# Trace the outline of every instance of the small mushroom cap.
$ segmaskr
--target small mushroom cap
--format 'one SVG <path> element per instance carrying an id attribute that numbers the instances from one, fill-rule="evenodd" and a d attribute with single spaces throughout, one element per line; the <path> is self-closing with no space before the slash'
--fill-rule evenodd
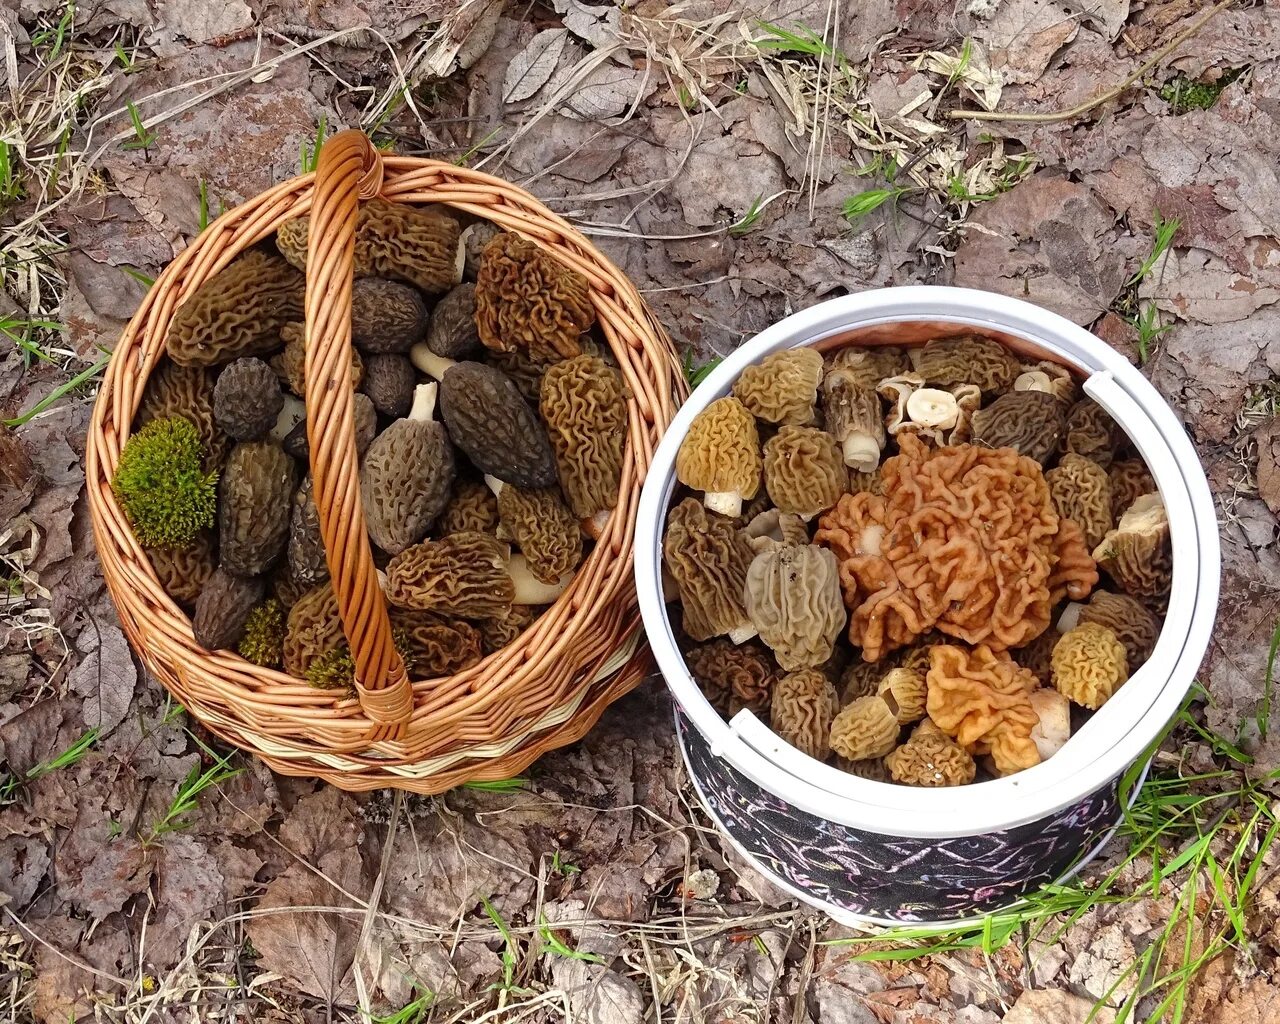
<path id="1" fill-rule="evenodd" d="M 475 285 L 469 282 L 460 284 L 443 296 L 432 311 L 425 341 L 429 350 L 439 356 L 457 361 L 472 358 L 483 351 L 475 321 Z"/>
<path id="2" fill-rule="evenodd" d="M 311 587 L 325 582 L 329 577 L 324 541 L 320 527 L 318 511 L 315 504 L 312 478 L 307 476 L 294 495 L 292 502 L 287 553 L 289 572 L 292 579 L 302 586 Z"/>
<path id="3" fill-rule="evenodd" d="M 772 353 L 757 364 L 746 368 L 733 386 L 733 394 L 751 414 L 768 423 L 801 425 L 812 423 L 815 418 L 818 390 L 823 374 L 823 360 L 820 353 L 810 348 L 800 347 Z"/>
<path id="4" fill-rule="evenodd" d="M 898 347 L 884 346 L 862 348 L 853 346 L 846 346 L 833 354 L 828 361 L 828 372 L 836 368 L 850 372 L 855 382 L 865 389 L 874 392 L 882 380 L 906 373 L 912 368 L 906 351 Z"/>
<path id="5" fill-rule="evenodd" d="M 1106 471 L 1091 460 L 1073 453 L 1068 453 L 1061 458 L 1058 466 L 1044 474 L 1058 516 L 1073 520 L 1080 528 L 1086 545 L 1092 550 L 1113 527 L 1110 482 Z"/>
<path id="6" fill-rule="evenodd" d="M 430 679 L 446 677 L 471 667 L 482 659 L 482 636 L 480 630 L 468 623 L 454 619 L 446 619 L 431 612 L 391 607 L 389 614 L 392 629 L 400 634 L 402 651 L 408 672 L 416 679 Z"/>
<path id="7" fill-rule="evenodd" d="M 582 535 L 577 519 L 563 501 L 558 488 L 524 489 L 504 484 L 496 496 L 501 525 L 510 535 L 526 558 L 531 574 L 542 583 L 553 584 L 576 569 L 582 558 Z"/>
<path id="8" fill-rule="evenodd" d="M 976 776 L 976 764 L 973 758 L 965 749 L 943 734 L 929 734 L 919 737 L 913 736 L 908 742 L 885 756 L 884 761 L 891 779 L 897 783 L 912 786 L 934 788 L 971 784 Z"/>
<path id="9" fill-rule="evenodd" d="M 242 442 L 233 448 L 219 485 L 219 552 L 223 567 L 241 576 L 256 576 L 271 568 L 285 552 L 290 520 L 290 502 L 296 481 L 295 464 L 274 442 Z"/>
<path id="10" fill-rule="evenodd" d="M 335 593 L 330 583 L 326 582 L 303 593 L 290 608 L 287 620 L 283 651 L 283 663 L 286 672 L 298 678 L 305 677 L 312 661 L 346 642 Z"/>
<path id="11" fill-rule="evenodd" d="M 480 482 L 466 479 L 456 481 L 451 498 L 437 521 L 437 531 L 441 536 L 462 532 L 477 532 L 494 534 L 498 526 L 499 516 L 497 500 L 492 490 Z"/>
<path id="12" fill-rule="evenodd" d="M 1087 457 L 1106 469 L 1113 463 L 1116 451 L 1123 436 L 1123 432 L 1107 412 L 1091 399 L 1085 398 L 1071 407 L 1066 416 L 1064 435 L 1062 441 L 1062 451 Z"/>
<path id="13" fill-rule="evenodd" d="M 557 483 L 558 476 L 554 457 L 546 429 L 510 379 L 500 371 L 480 363 L 460 362 L 446 372 L 440 384 L 440 411 L 453 441 L 479 470 L 507 483 L 526 488 L 550 487 Z"/>
<path id="14" fill-rule="evenodd" d="M 214 415 L 219 427 L 229 436 L 237 441 L 256 440 L 269 432 L 282 408 L 284 401 L 276 375 L 266 363 L 257 358 L 243 357 L 232 362 L 222 369 L 215 384 L 213 396 Z"/>
<path id="15" fill-rule="evenodd" d="M 811 517 L 832 507 L 846 490 L 847 470 L 835 438 L 826 432 L 813 427 L 785 425 L 764 446 L 763 466 L 766 489 L 775 506 L 782 512 Z"/>
<path id="16" fill-rule="evenodd" d="M 161 585 L 171 598 L 184 607 L 190 607 L 194 605 L 204 585 L 216 568 L 211 533 L 206 529 L 197 534 L 193 544 L 184 548 L 146 548 L 146 553 Z"/>
<path id="17" fill-rule="evenodd" d="M 1139 458 L 1120 460 L 1113 462 L 1108 473 L 1112 497 L 1112 509 L 1113 519 L 1118 521 L 1140 496 L 1158 491 L 1155 482 L 1145 463 Z"/>
<path id="18" fill-rule="evenodd" d="M 1160 622 L 1145 605 L 1129 595 L 1095 591 L 1086 605 L 1080 606 L 1077 623 L 1095 623 L 1110 629 L 1125 647 L 1129 674 L 1135 672 L 1151 655 L 1160 634 Z"/>
<path id="19" fill-rule="evenodd" d="M 281 327 L 303 316 L 304 279 L 301 274 L 279 257 L 258 249 L 252 249 L 243 253 L 201 285 L 173 314 L 166 340 L 166 349 L 174 363 L 184 366 L 214 366 L 240 357 L 265 354 L 278 347 Z"/>
<path id="20" fill-rule="evenodd" d="M 857 761 L 884 756 L 895 748 L 901 727 L 891 708 L 882 698 L 873 695 L 856 699 L 837 714 L 832 722 L 830 734 L 830 747 L 837 755 L 851 761 Z"/>
<path id="21" fill-rule="evenodd" d="M 411 286 L 400 282 L 376 278 L 362 278 L 354 281 L 352 288 L 352 342 L 367 353 L 405 353 L 427 333 L 428 309 L 420 293 Z"/>
<path id="22" fill-rule="evenodd" d="M 711 403 L 694 418 L 677 454 L 676 469 L 677 478 L 688 487 L 708 493 L 733 493 L 746 500 L 754 497 L 759 487 L 762 465 L 759 437 L 754 419 L 741 402 L 734 397 L 725 397 Z"/>
<path id="23" fill-rule="evenodd" d="M 1065 429 L 1063 405 L 1050 394 L 1038 391 L 1018 391 L 1002 395 L 988 406 L 975 412 L 971 418 L 972 437 L 975 442 L 991 448 L 1009 447 L 1043 464 L 1057 451 Z"/>
<path id="24" fill-rule="evenodd" d="M 462 268 L 460 237 L 461 229 L 457 220 L 439 208 L 413 206 L 375 198 L 361 204 L 357 219 L 355 254 L 355 276 L 376 276 L 404 281 L 431 295 L 445 292 L 461 280 Z"/>
<path id="25" fill-rule="evenodd" d="M 1110 629 L 1097 623 L 1080 624 L 1062 636 L 1054 648 L 1051 661 L 1053 686 L 1073 703 L 1095 710 L 1103 705 L 1128 678 L 1127 654 L 1123 645 Z"/>
<path id="26" fill-rule="evenodd" d="M 921 388 L 914 391 L 908 399 L 906 405 L 906 412 L 911 421 L 920 425 L 945 430 L 954 426 L 958 420 L 959 412 L 957 401 L 949 392 L 936 388 Z"/>
<path id="27" fill-rule="evenodd" d="M 1031 738 L 1036 745 L 1042 761 L 1048 759 L 1064 746 L 1071 733 L 1071 719 L 1070 704 L 1066 697 L 1053 688 L 1044 687 L 1031 692 L 1029 699 L 1039 719 L 1031 734 Z"/>
<path id="28" fill-rule="evenodd" d="M 880 681 L 875 693 L 887 702 L 901 724 L 910 724 L 924 718 L 926 713 L 927 684 L 925 674 L 911 669 L 897 668 L 889 671 Z"/>
<path id="29" fill-rule="evenodd" d="M 747 570 L 745 592 L 747 614 L 762 639 L 773 651 L 781 667 L 790 671 L 821 665 L 831 657 L 836 639 L 846 624 L 847 615 L 840 593 L 838 564 L 832 552 L 813 544 L 781 547 L 756 555 Z"/>
<path id="30" fill-rule="evenodd" d="M 859 472 L 872 472 L 878 467 L 886 436 L 879 397 L 874 389 L 861 384 L 857 373 L 852 369 L 840 366 L 834 366 L 826 372 L 822 382 L 822 407 L 826 428 L 841 447 L 842 456 L 846 465 Z"/>
<path id="31" fill-rule="evenodd" d="M 406 356 L 392 353 L 384 354 L 372 354 L 366 357 L 364 379 L 361 389 L 369 397 L 376 411 L 385 416 L 396 419 L 407 415 L 412 405 L 417 378 L 413 365 Z"/>
<path id="32" fill-rule="evenodd" d="M 691 639 L 699 641 L 741 630 L 749 622 L 744 603 L 747 570 L 753 556 L 750 546 L 731 522 L 709 512 L 693 498 L 687 498 L 669 511 L 663 547 L 665 564 L 675 581 L 682 605 L 684 630 Z"/>
<path id="33" fill-rule="evenodd" d="M 777 665 L 769 651 L 755 639 L 737 645 L 725 638 L 718 638 L 690 648 L 685 658 L 690 673 L 707 699 L 721 714 L 731 715 L 744 708 L 760 714 L 770 709 L 774 690 L 779 674 Z"/>
<path id="34" fill-rule="evenodd" d="M 1140 497 L 1121 518 L 1115 529 L 1109 531 L 1092 554 L 1096 562 L 1128 594 L 1143 598 L 1161 598 L 1170 592 L 1172 577 L 1172 558 L 1168 520 L 1164 504 L 1158 492 Z"/>
<path id="35" fill-rule="evenodd" d="M 501 615 L 475 621 L 482 638 L 482 648 L 485 654 L 492 654 L 514 642 L 536 620 L 539 609 L 526 605 L 513 604 Z"/>
<path id="36" fill-rule="evenodd" d="M 830 752 L 830 737 L 831 725 L 839 709 L 839 702 L 833 685 L 823 673 L 812 668 L 783 675 L 775 687 L 771 707 L 771 728 L 781 738 L 817 760 L 825 760 Z"/>
<path id="37" fill-rule="evenodd" d="M 624 388 L 619 373 L 597 356 L 582 355 L 555 364 L 548 368 L 541 382 L 540 409 L 554 451 L 561 484 L 570 507 L 579 519 L 589 519 L 601 511 L 613 509 L 617 504 L 628 425 Z"/>
<path id="38" fill-rule="evenodd" d="M 245 625 L 254 606 L 262 600 L 266 586 L 260 577 L 251 578 L 235 575 L 219 567 L 207 579 L 196 601 L 192 624 L 195 641 L 208 651 L 234 648 L 243 633 Z"/>
<path id="39" fill-rule="evenodd" d="M 560 262 L 536 244 L 510 232 L 495 236 L 484 248 L 476 284 L 476 324 L 482 344 L 496 351 L 525 350 L 534 361 L 548 363 L 580 354 L 578 338 L 596 321 L 587 278 Z"/>
<path id="40" fill-rule="evenodd" d="M 975 383 L 987 394 L 1008 391 L 1021 372 L 1020 363 L 1010 351 L 997 342 L 976 335 L 933 340 L 918 348 L 910 349 L 909 356 L 915 371 L 924 378 L 925 383 L 936 387 L 947 388 L 964 383 Z"/>
<path id="41" fill-rule="evenodd" d="M 514 601 L 515 587 L 507 568 L 508 551 L 502 543 L 490 535 L 478 533 L 459 533 L 436 540 L 428 540 L 408 548 L 395 556 L 387 566 L 389 601 L 400 607 L 415 608 L 468 619 L 481 619 L 501 616 Z"/>
<path id="42" fill-rule="evenodd" d="M 754 516 L 741 531 L 756 554 L 768 551 L 780 546 L 809 543 L 808 529 L 803 519 L 792 513 L 783 513 L 774 507 L 763 511 Z"/>
<path id="43" fill-rule="evenodd" d="M 1014 391 L 1033 390 L 1049 393 L 1059 400 L 1069 405 L 1075 402 L 1077 395 L 1075 381 L 1069 369 L 1058 364 L 1046 361 L 1025 367 L 1014 383 Z"/>

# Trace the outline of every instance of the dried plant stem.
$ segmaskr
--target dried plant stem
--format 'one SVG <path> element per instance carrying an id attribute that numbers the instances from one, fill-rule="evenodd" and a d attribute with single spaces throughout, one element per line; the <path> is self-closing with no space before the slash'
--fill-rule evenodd
<path id="1" fill-rule="evenodd" d="M 1076 118 L 1117 97 L 1185 42 L 1196 35 L 1216 15 L 1236 2 L 1236 0 L 1222 0 L 1206 12 L 1190 26 L 1176 36 L 1118 85 L 1093 98 L 1067 110 L 1048 113 L 986 111 L 962 109 L 953 109 L 946 112 L 947 118 L 989 121 L 1051 123 Z"/>

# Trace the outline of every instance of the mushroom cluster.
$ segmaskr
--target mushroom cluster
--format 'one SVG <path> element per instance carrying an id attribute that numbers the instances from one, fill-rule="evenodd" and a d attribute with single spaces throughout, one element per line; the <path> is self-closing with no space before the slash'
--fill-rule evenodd
<path id="1" fill-rule="evenodd" d="M 629 429 L 628 390 L 597 324 L 589 280 L 538 244 L 439 206 L 414 206 L 377 199 L 362 204 L 357 219 L 351 311 L 351 363 L 325 385 L 353 389 L 352 422 L 364 523 L 390 609 L 394 638 L 412 677 L 429 678 L 456 673 L 515 640 L 565 588 L 608 526 L 619 497 Z M 339 617 L 320 522 L 325 500 L 310 473 L 306 396 L 308 345 L 303 312 L 310 222 L 305 216 L 282 224 L 274 237 L 241 254 L 192 293 L 173 315 L 163 358 L 149 379 L 112 488 L 170 598 L 193 615 L 194 640 L 209 650 L 227 649 L 325 688 L 349 688 L 355 665 Z M 738 572 L 744 577 L 753 552 L 743 541 Z M 822 360 L 816 356 L 810 399 L 814 404 Z"/>
<path id="2" fill-rule="evenodd" d="M 1026 770 L 1055 755 L 1083 718 L 1103 705 L 1154 652 L 1173 572 L 1167 517 L 1152 475 L 1106 412 L 1082 395 L 1072 371 L 1051 361 L 1026 362 L 996 340 L 965 334 L 909 348 L 845 346 L 825 355 L 808 348 L 785 350 L 745 369 L 729 392 L 695 416 L 676 455 L 677 488 L 668 511 L 663 547 L 664 586 L 690 674 L 714 708 L 727 717 L 745 710 L 766 717 L 780 739 L 861 779 L 921 787 L 965 785 Z"/>

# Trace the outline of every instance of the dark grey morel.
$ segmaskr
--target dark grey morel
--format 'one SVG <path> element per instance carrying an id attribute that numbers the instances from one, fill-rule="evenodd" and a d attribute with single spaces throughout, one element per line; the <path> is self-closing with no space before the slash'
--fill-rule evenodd
<path id="1" fill-rule="evenodd" d="M 365 377 L 361 389 L 371 400 L 378 413 L 391 418 L 406 417 L 412 404 L 417 379 L 413 365 L 406 356 L 397 354 L 377 354 L 368 356 L 365 362 Z"/>
<path id="2" fill-rule="evenodd" d="M 422 340 L 427 328 L 428 307 L 417 289 L 409 285 L 379 278 L 362 278 L 354 281 L 352 295 L 352 342 L 367 353 L 404 353 L 415 343 Z"/>
<path id="3" fill-rule="evenodd" d="M 483 349 L 475 323 L 475 284 L 468 282 L 457 286 L 443 296 L 432 311 L 425 341 L 428 348 L 437 355 L 454 360 L 466 359 L 480 353 Z"/>
<path id="4" fill-rule="evenodd" d="M 357 454 L 363 456 L 376 433 L 377 425 L 377 414 L 372 402 L 368 396 L 362 393 L 354 393 L 353 398 L 353 409 L 354 429 Z M 309 461 L 309 442 L 305 417 L 293 427 L 282 441 L 282 445 L 287 454 L 305 463 Z"/>
<path id="5" fill-rule="evenodd" d="M 295 463 L 279 446 L 269 442 L 246 442 L 237 445 L 230 454 L 219 487 L 219 551 L 223 567 L 241 576 L 255 576 L 270 568 L 283 554 L 288 533 L 291 500 L 295 479 Z"/>
<path id="6" fill-rule="evenodd" d="M 298 584 L 312 586 L 325 582 L 329 577 L 323 537 L 321 533 L 318 511 L 314 502 L 312 478 L 308 475 L 295 493 L 292 503 L 287 551 L 290 578 Z"/>
<path id="7" fill-rule="evenodd" d="M 209 651 L 233 648 L 242 636 L 246 622 L 252 610 L 264 597 L 266 583 L 260 578 L 247 578 L 238 576 L 220 567 L 214 571 L 202 588 L 196 600 L 192 623 L 195 640 Z"/>
<path id="8" fill-rule="evenodd" d="M 260 439 L 272 428 L 283 406 L 284 397 L 276 374 L 266 362 L 253 356 L 234 360 L 219 373 L 213 392 L 213 412 L 218 426 L 235 441 L 246 441 Z"/>

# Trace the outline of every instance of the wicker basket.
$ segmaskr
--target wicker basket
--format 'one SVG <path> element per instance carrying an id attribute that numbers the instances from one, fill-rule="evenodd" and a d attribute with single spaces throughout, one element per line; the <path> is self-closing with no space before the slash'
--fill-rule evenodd
<path id="1" fill-rule="evenodd" d="M 650 662 L 640 639 L 630 562 L 640 479 L 685 387 L 671 343 L 629 282 L 585 238 L 523 191 L 499 179 L 452 165 L 417 158 L 382 157 L 361 133 L 347 130 L 324 144 L 316 173 L 282 183 L 219 218 L 163 272 L 122 335 L 96 403 L 86 451 L 90 510 L 103 573 L 124 628 L 145 664 L 203 724 L 229 742 L 258 755 L 278 773 L 321 777 L 345 789 L 364 790 L 390 786 L 431 794 L 470 780 L 499 779 L 516 774 L 544 752 L 582 737 L 608 704 L 642 680 Z M 587 277 L 600 322 L 629 390 L 629 432 L 619 502 L 598 542 L 564 594 L 517 640 L 469 670 L 447 678 L 410 680 L 394 647 L 362 514 L 354 439 L 352 390 L 335 383 L 348 380 L 353 249 L 358 201 L 379 195 L 391 201 L 444 204 L 530 238 Z M 335 595 L 356 665 L 355 695 L 318 690 L 287 674 L 258 667 L 227 651 L 207 652 L 194 641 L 190 620 L 164 591 L 109 487 L 149 375 L 161 356 L 171 317 L 184 299 L 246 248 L 271 236 L 282 222 L 307 213 L 311 221 L 305 306 L 307 419 L 315 494 Z"/>

